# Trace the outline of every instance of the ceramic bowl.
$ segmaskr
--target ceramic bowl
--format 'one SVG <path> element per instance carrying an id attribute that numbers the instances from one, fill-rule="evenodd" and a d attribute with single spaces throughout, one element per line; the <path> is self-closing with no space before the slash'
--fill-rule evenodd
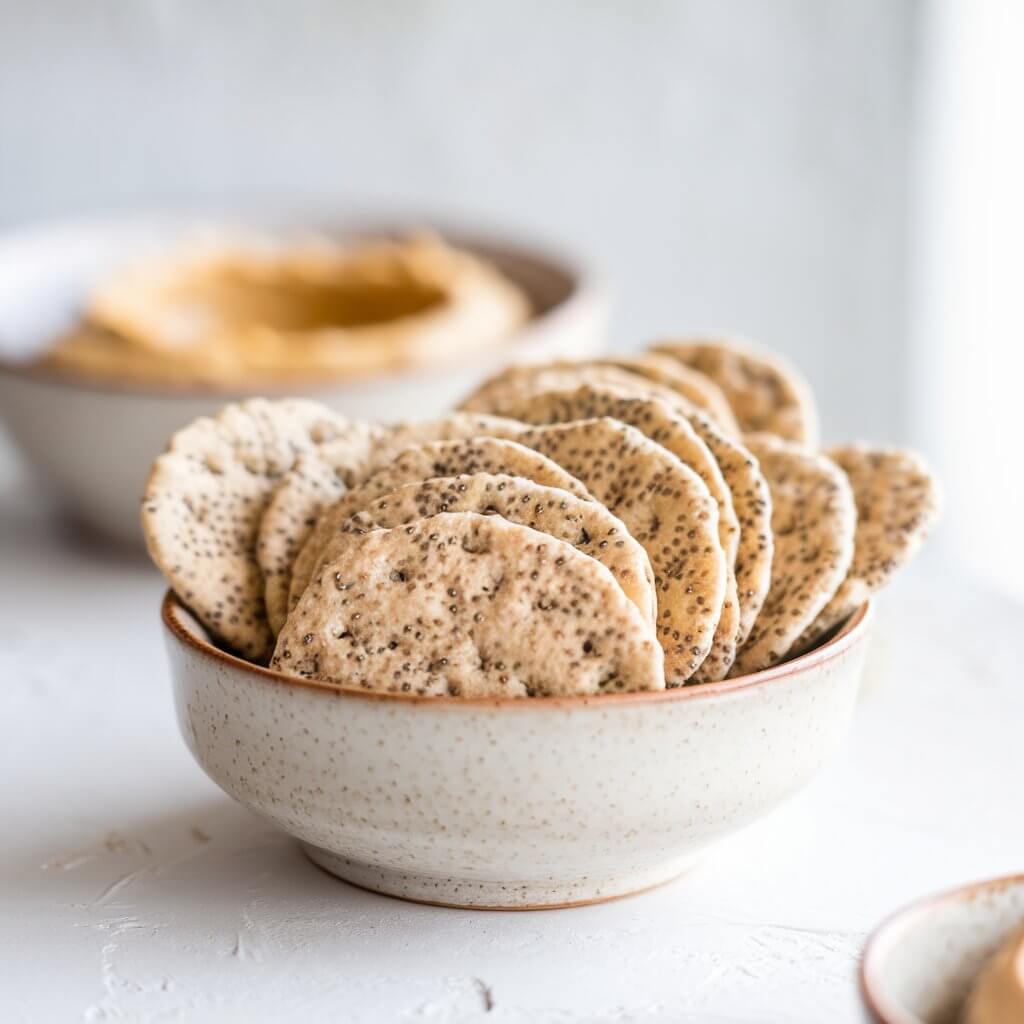
<path id="1" fill-rule="evenodd" d="M 958 1024 L 967 995 L 982 966 L 1024 922 L 1024 875 L 976 883 L 916 902 L 887 919 L 870 938 L 862 961 L 861 980 L 865 1001 L 875 1019 L 883 1024 Z"/>
<path id="2" fill-rule="evenodd" d="M 164 448 L 171 433 L 198 416 L 212 413 L 228 402 L 257 393 L 274 395 L 266 386 L 185 390 L 99 384 L 27 368 L 23 362 L 75 323 L 82 300 L 96 281 L 127 261 L 165 249 L 217 219 L 135 217 L 118 220 L 76 222 L 31 230 L 0 239 L 0 413 L 18 446 L 76 517 L 101 533 L 122 542 L 142 543 L 137 508 L 152 460 Z M 604 288 L 582 262 L 545 247 L 439 227 L 450 240 L 492 260 L 531 297 L 537 315 L 505 344 L 459 363 L 330 384 L 290 382 L 280 393 L 314 398 L 349 416 L 385 421 L 442 414 L 484 376 L 513 360 L 585 357 L 601 349 L 605 339 L 608 309 Z M 394 227 L 306 220 L 321 234 L 340 238 L 394 232 Z M 285 218 L 247 218 L 245 227 L 285 236 L 299 230 Z"/>
<path id="3" fill-rule="evenodd" d="M 665 692 L 568 698 L 470 699 L 368 693 L 291 677 L 247 663 L 218 650 L 172 593 L 162 605 L 178 719 L 187 744 L 203 770 L 232 797 L 299 839 L 310 858 L 328 871 L 363 888 L 422 902 L 468 907 L 521 909 L 572 905 L 610 899 L 657 885 L 681 873 L 702 850 L 763 816 L 808 783 L 841 743 L 849 725 L 863 665 L 871 610 L 865 604 L 830 642 L 790 663 L 749 677 Z"/>

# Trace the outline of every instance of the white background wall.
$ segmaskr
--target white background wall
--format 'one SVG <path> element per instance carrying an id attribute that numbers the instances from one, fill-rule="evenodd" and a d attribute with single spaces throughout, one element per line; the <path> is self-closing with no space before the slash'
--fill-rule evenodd
<path id="1" fill-rule="evenodd" d="M 929 7 L 920 90 L 921 140 L 914 171 L 917 182 L 913 258 L 913 376 L 914 438 L 929 447 L 945 484 L 946 508 L 943 536 L 958 559 L 1002 589 L 1024 598 L 1024 410 L 1024 288 L 1022 284 L 1024 211 L 1024 5 L 1016 0 L 940 0 Z"/>
<path id="2" fill-rule="evenodd" d="M 0 0 L 0 225 L 111 207 L 205 197 L 295 196 L 472 212 L 572 241 L 599 258 L 618 287 L 617 344 L 627 346 L 674 329 L 704 326 L 737 328 L 789 353 L 803 365 L 821 394 L 827 435 L 901 439 L 908 428 L 905 261 L 909 105 L 918 5 L 908 0 L 567 0 L 543 2 L 294 0 L 277 4 L 246 0 L 47 0 Z"/>

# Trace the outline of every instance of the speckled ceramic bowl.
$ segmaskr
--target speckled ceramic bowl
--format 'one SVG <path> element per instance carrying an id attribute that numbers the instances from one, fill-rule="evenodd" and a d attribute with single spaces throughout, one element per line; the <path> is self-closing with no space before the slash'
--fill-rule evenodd
<path id="1" fill-rule="evenodd" d="M 206 773 L 235 799 L 297 837 L 316 864 L 358 886 L 413 900 L 468 907 L 517 908 L 564 906 L 610 899 L 656 885 L 679 874 L 702 849 L 766 814 L 805 785 L 837 749 L 848 729 L 863 665 L 871 609 L 865 604 L 833 639 L 811 653 L 780 667 L 736 680 L 663 692 L 570 698 L 480 699 L 374 694 L 303 680 L 251 665 L 218 650 L 172 593 L 162 605 L 179 723 L 188 746 Z"/>
<path id="2" fill-rule="evenodd" d="M 982 966 L 1024 921 L 1024 875 L 973 884 L 916 902 L 887 919 L 871 937 L 864 954 L 861 971 L 862 988 L 867 1006 L 880 1024 L 958 1024 L 967 995 Z"/>
<path id="3" fill-rule="evenodd" d="M 263 216 L 133 217 L 110 220 L 74 222 L 23 231 L 0 238 L 0 415 L 19 447 L 77 518 L 114 540 L 141 545 L 138 504 L 153 458 L 164 448 L 171 433 L 198 416 L 213 413 L 228 402 L 256 393 L 274 395 L 265 385 L 188 390 L 90 382 L 28 368 L 23 362 L 74 324 L 81 301 L 96 281 L 127 261 L 163 250 L 204 225 L 228 223 L 282 237 L 314 227 L 323 236 L 387 233 L 388 225 L 375 229 L 362 220 L 315 219 L 314 215 Z M 606 337 L 608 306 L 604 288 L 583 262 L 540 245 L 523 244 L 496 234 L 440 228 L 453 242 L 490 259 L 530 295 L 536 316 L 504 344 L 458 363 L 353 380 L 289 382 L 279 393 L 317 399 L 349 416 L 384 421 L 441 414 L 483 377 L 513 359 L 581 358 L 599 351 Z M 407 218 L 402 225 L 430 223 L 430 218 Z"/>

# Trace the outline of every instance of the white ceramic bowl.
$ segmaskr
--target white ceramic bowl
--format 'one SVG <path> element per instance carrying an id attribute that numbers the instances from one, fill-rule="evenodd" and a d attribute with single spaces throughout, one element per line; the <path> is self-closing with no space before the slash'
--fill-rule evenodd
<path id="1" fill-rule="evenodd" d="M 862 988 L 867 1006 L 880 1024 L 958 1024 L 969 990 L 983 965 L 1024 921 L 1024 875 L 973 884 L 916 902 L 887 919 L 870 938 L 863 958 L 861 972 Z"/>
<path id="2" fill-rule="evenodd" d="M 676 877 L 702 849 L 766 814 L 806 784 L 840 745 L 849 725 L 863 665 L 871 609 L 864 605 L 833 640 L 791 663 L 745 678 L 664 692 L 571 698 L 469 699 L 366 693 L 291 677 L 249 664 L 215 648 L 189 612 L 169 593 L 162 605 L 178 719 L 185 740 L 199 764 L 230 796 L 298 838 L 317 865 L 356 885 L 403 898 L 455 906 L 524 909 L 600 901 L 638 891 Z"/>
<path id="3" fill-rule="evenodd" d="M 170 246 L 217 218 L 140 217 L 75 222 L 21 232 L 0 239 L 0 413 L 17 444 L 75 516 L 103 534 L 123 542 L 142 543 L 137 508 L 152 460 L 164 448 L 170 435 L 189 421 L 252 393 L 252 388 L 187 390 L 97 384 L 21 367 L 17 362 L 39 351 L 75 322 L 82 301 L 95 282 L 122 264 Z M 531 296 L 537 315 L 505 344 L 461 363 L 346 382 L 290 384 L 279 393 L 314 398 L 352 417 L 385 421 L 434 416 L 448 409 L 480 379 L 513 359 L 531 360 L 592 355 L 604 345 L 609 307 L 604 290 L 594 275 L 579 262 L 549 249 L 439 226 L 449 239 L 492 260 Z M 320 234 L 342 238 L 390 231 L 358 221 L 332 222 L 249 217 L 244 227 L 286 236 L 312 224 Z M 274 394 L 263 385 L 258 393 Z"/>

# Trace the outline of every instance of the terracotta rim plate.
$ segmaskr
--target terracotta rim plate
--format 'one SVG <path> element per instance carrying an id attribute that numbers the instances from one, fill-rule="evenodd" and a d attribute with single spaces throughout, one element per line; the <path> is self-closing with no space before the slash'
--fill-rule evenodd
<path id="1" fill-rule="evenodd" d="M 859 979 L 863 999 L 873 1018 L 880 1024 L 926 1024 L 925 1020 L 895 1001 L 885 980 L 885 967 L 894 947 L 906 938 L 907 934 L 924 923 L 931 916 L 942 909 L 956 903 L 970 903 L 982 896 L 1017 887 L 1024 888 L 1024 873 L 990 879 L 943 891 L 919 899 L 899 909 L 887 917 L 874 931 L 868 939 L 860 964 Z"/>

